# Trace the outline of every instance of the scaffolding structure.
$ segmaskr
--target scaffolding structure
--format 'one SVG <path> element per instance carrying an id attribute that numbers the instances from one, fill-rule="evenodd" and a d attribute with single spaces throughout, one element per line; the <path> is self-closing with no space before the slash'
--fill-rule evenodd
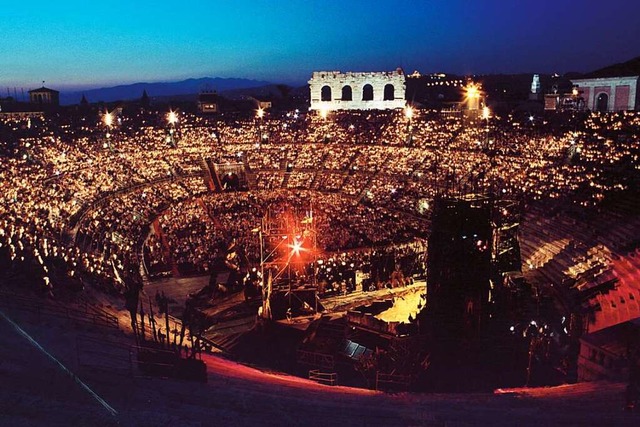
<path id="1" fill-rule="evenodd" d="M 314 299 L 313 310 L 317 312 L 317 281 L 316 277 L 317 255 L 317 236 L 313 214 L 312 203 L 303 208 L 297 207 L 286 204 L 271 204 L 262 219 L 259 231 L 260 243 L 260 265 L 262 277 L 262 317 L 266 319 L 274 319 L 271 304 L 275 293 L 285 292 L 288 304 L 287 316 L 292 315 L 296 288 L 303 287 L 314 291 Z"/>
<path id="2" fill-rule="evenodd" d="M 518 234 L 521 218 L 521 207 L 518 201 L 507 199 L 496 199 L 494 203 L 491 216 L 491 221 L 494 232 L 492 250 L 493 248 L 492 259 L 496 272 L 500 274 L 513 271 L 521 271 L 521 258 Z"/>

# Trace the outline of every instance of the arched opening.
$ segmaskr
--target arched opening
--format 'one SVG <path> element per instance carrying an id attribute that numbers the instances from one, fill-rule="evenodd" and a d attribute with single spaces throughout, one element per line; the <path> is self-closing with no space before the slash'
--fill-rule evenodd
<path id="1" fill-rule="evenodd" d="M 238 175 L 234 173 L 230 172 L 222 176 L 221 183 L 224 191 L 238 191 L 240 188 L 240 184 Z"/>
<path id="2" fill-rule="evenodd" d="M 331 88 L 328 86 L 323 86 L 321 90 L 321 101 L 330 101 L 332 100 L 331 95 Z"/>
<path id="3" fill-rule="evenodd" d="M 363 93 L 362 100 L 365 101 L 372 101 L 374 98 L 373 88 L 371 84 L 366 84 L 363 88 Z"/>
<path id="4" fill-rule="evenodd" d="M 605 93 L 601 93 L 597 96 L 596 103 L 596 110 L 600 112 L 607 112 L 608 110 L 608 95 Z"/>
<path id="5" fill-rule="evenodd" d="M 352 101 L 352 90 L 351 86 L 347 85 L 342 88 L 342 98 L 340 98 L 344 101 Z"/>
<path id="6" fill-rule="evenodd" d="M 386 84 L 384 88 L 384 98 L 382 98 L 386 101 L 391 101 L 395 99 L 395 95 L 394 86 L 391 84 Z"/>

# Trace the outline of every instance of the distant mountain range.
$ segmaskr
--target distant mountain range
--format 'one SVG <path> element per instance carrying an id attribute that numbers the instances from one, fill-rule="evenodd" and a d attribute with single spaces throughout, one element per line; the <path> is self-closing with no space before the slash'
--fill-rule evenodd
<path id="1" fill-rule="evenodd" d="M 65 105 L 78 104 L 84 95 L 90 103 L 136 100 L 140 99 L 145 89 L 151 100 L 166 102 L 171 101 L 195 101 L 201 91 L 215 91 L 229 99 L 243 99 L 251 96 L 271 98 L 288 97 L 298 98 L 308 96 L 308 85 L 289 86 L 251 79 L 235 78 L 203 77 L 205 78 L 192 78 L 175 82 L 138 83 L 80 91 L 60 91 L 60 104 Z M 563 76 L 540 74 L 543 87 L 546 91 L 554 85 L 562 86 L 562 90 L 571 89 L 570 79 L 584 77 L 603 77 L 636 75 L 640 74 L 640 56 L 622 63 L 611 65 L 589 73 L 568 72 Z M 532 73 L 507 75 L 495 74 L 476 76 L 485 84 L 485 90 L 495 98 L 504 98 L 507 92 L 511 98 L 518 99 L 526 97 L 530 86 Z M 409 92 L 409 99 L 414 99 L 420 95 L 412 92 L 411 88 L 407 88 Z"/>
<path id="2" fill-rule="evenodd" d="M 198 94 L 202 91 L 215 91 L 219 92 L 260 87 L 272 84 L 265 81 L 237 78 L 217 78 L 206 77 L 196 79 L 192 78 L 176 82 L 138 83 L 80 91 L 60 92 L 60 103 L 63 105 L 78 104 L 84 94 L 89 103 L 139 99 L 145 89 L 150 98 Z"/>

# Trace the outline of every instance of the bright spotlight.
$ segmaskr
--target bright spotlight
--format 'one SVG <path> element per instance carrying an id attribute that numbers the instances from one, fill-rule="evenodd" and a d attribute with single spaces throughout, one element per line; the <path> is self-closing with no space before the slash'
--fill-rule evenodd
<path id="1" fill-rule="evenodd" d="M 412 107 L 409 106 L 405 108 L 405 117 L 410 120 L 413 116 L 414 115 L 414 111 Z"/>
<path id="2" fill-rule="evenodd" d="M 469 110 L 479 110 L 479 105 L 481 94 L 481 85 L 474 82 L 470 82 L 464 87 L 465 95 L 465 101 Z"/>
<path id="3" fill-rule="evenodd" d="M 480 98 L 480 91 L 481 89 L 479 85 L 473 82 L 469 82 L 465 88 L 465 97 L 468 99 Z"/>
<path id="4" fill-rule="evenodd" d="M 293 244 L 289 245 L 292 251 L 292 255 L 299 255 L 301 251 L 304 251 L 303 245 L 303 241 L 304 239 L 299 238 L 301 237 L 297 237 L 293 239 Z"/>
<path id="5" fill-rule="evenodd" d="M 488 120 L 490 117 L 490 109 L 486 106 L 484 106 L 482 112 L 482 117 L 484 120 Z"/>
<path id="6" fill-rule="evenodd" d="M 113 122 L 113 114 L 107 111 L 104 116 L 103 118 L 104 122 L 105 125 L 109 127 L 112 126 Z"/>
<path id="7" fill-rule="evenodd" d="M 258 118 L 262 119 L 264 116 L 264 110 L 262 108 L 258 108 L 257 113 Z"/>
<path id="8" fill-rule="evenodd" d="M 168 114 L 167 119 L 169 123 L 169 124 L 173 125 L 178 122 L 178 117 L 177 113 L 171 110 L 170 111 Z"/>

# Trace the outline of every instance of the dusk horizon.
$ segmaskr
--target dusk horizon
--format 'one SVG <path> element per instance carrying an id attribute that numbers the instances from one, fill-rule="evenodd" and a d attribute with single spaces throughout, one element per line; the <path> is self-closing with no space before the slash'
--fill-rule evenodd
<path id="1" fill-rule="evenodd" d="M 467 76 L 505 75 L 539 74 L 546 75 L 556 74 L 563 75 L 571 73 L 585 74 L 602 68 L 634 59 L 640 55 L 636 55 L 619 61 L 607 62 L 593 68 L 570 69 L 561 72 L 555 71 L 542 72 L 538 70 L 526 70 L 510 72 L 503 72 L 499 70 L 483 73 L 476 72 L 462 73 L 449 72 L 448 70 L 435 69 L 423 70 L 411 67 L 407 68 L 400 67 L 385 69 L 377 69 L 361 68 L 353 69 L 349 68 L 335 69 L 330 67 L 320 68 L 316 70 L 310 70 L 306 79 L 302 78 L 295 80 L 285 80 L 276 78 L 265 80 L 252 75 L 242 76 L 231 75 L 227 76 L 217 75 L 190 75 L 141 80 L 136 80 L 134 76 L 128 80 L 107 81 L 82 84 L 67 82 L 59 84 L 55 81 L 42 80 L 26 84 L 4 85 L 12 91 L 14 88 L 35 89 L 44 85 L 65 92 L 79 92 L 87 90 L 102 89 L 140 84 L 176 83 L 190 80 L 219 79 L 231 80 L 235 79 L 260 82 L 270 84 L 283 84 L 293 87 L 300 87 L 308 84 L 308 80 L 314 71 L 366 72 L 394 71 L 398 68 L 402 68 L 407 75 L 416 71 L 422 74 L 430 74 L 443 73 L 448 75 Z"/>
<path id="2" fill-rule="evenodd" d="M 295 7 L 273 6 L 270 2 L 256 1 L 245 7 L 199 3 L 178 9 L 168 2 L 141 2 L 134 7 L 122 2 L 85 5 L 75 1 L 55 5 L 38 1 L 28 10 L 20 5 L 5 5 L 8 27 L 0 43 L 0 49 L 13 54 L 0 61 L 3 70 L 0 87 L 36 88 L 44 84 L 63 90 L 77 90 L 143 82 L 168 82 L 200 77 L 245 78 L 294 85 L 305 84 L 312 72 L 319 70 L 362 71 L 387 71 L 402 67 L 407 74 L 417 70 L 423 73 L 442 72 L 460 75 L 587 72 L 633 58 L 639 54 L 634 45 L 623 41 L 640 37 L 640 30 L 634 21 L 640 6 L 620 0 L 609 1 L 605 9 L 587 6 L 576 9 L 570 1 L 531 1 L 507 6 L 495 0 L 479 5 L 456 1 L 445 4 L 421 4 L 353 1 L 345 4 L 333 0 L 322 4 L 313 2 Z M 605 21 L 617 24 L 598 32 Z"/>

